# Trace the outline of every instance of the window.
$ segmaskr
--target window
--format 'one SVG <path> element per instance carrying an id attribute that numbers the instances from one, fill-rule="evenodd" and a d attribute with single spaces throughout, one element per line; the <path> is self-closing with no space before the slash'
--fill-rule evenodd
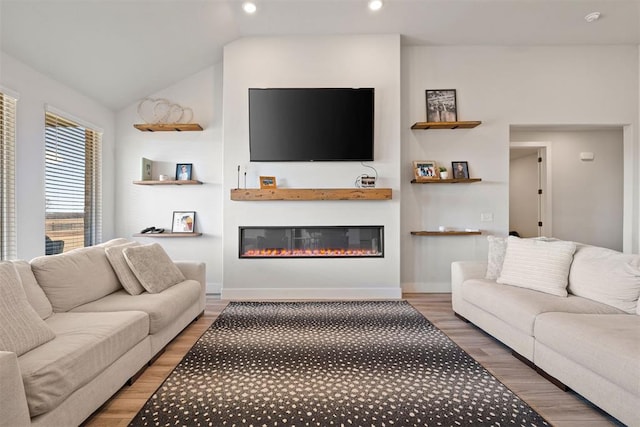
<path id="1" fill-rule="evenodd" d="M 17 253 L 16 212 L 15 201 L 15 125 L 16 105 L 17 99 L 0 91 L 0 206 L 0 260 L 16 259 Z"/>
<path id="2" fill-rule="evenodd" d="M 78 120 L 67 119 L 48 109 L 45 121 L 45 191 L 46 203 L 45 246 L 47 255 L 68 251 L 77 248 L 93 245 L 101 241 L 101 152 L 101 132 L 81 124 Z"/>

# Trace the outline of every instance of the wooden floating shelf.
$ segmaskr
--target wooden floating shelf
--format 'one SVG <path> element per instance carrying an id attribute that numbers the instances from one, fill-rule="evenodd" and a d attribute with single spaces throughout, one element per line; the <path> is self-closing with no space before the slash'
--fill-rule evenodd
<path id="1" fill-rule="evenodd" d="M 421 181 L 417 181 L 416 179 L 411 180 L 411 183 L 416 184 L 443 184 L 464 183 L 468 183 L 479 182 L 483 180 L 480 178 L 461 178 L 455 179 L 433 179 Z"/>
<path id="2" fill-rule="evenodd" d="M 392 197 L 392 188 L 371 188 L 365 189 L 361 188 L 345 189 L 304 189 L 282 188 L 280 189 L 231 189 L 231 200 L 238 201 L 260 201 L 297 200 L 299 201 L 308 200 L 390 200 Z"/>
<path id="3" fill-rule="evenodd" d="M 411 126 L 411 129 L 465 129 L 474 128 L 481 124 L 481 121 L 459 121 L 455 122 L 417 122 Z"/>
<path id="4" fill-rule="evenodd" d="M 202 185 L 203 183 L 197 180 L 161 180 L 163 181 L 157 180 L 146 180 L 142 181 L 133 181 L 134 184 L 139 185 Z"/>
<path id="5" fill-rule="evenodd" d="M 154 237 L 166 238 L 189 237 L 198 237 L 203 235 L 199 232 L 165 232 L 161 233 L 137 233 L 133 236 L 140 237 Z"/>
<path id="6" fill-rule="evenodd" d="M 480 235 L 483 233 L 480 231 L 413 231 L 409 234 L 417 236 L 461 236 L 476 235 Z"/>
<path id="7" fill-rule="evenodd" d="M 172 131 L 180 132 L 183 131 L 202 131 L 203 129 L 199 124 L 195 123 L 173 123 L 169 124 L 136 124 L 132 125 L 137 129 L 144 132 Z"/>

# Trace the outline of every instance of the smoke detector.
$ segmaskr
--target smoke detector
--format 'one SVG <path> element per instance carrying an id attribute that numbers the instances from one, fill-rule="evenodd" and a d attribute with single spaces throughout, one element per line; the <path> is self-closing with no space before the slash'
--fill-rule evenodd
<path id="1" fill-rule="evenodd" d="M 600 18 L 601 14 L 600 12 L 592 12 L 588 14 L 583 18 L 589 23 L 594 22 L 598 20 Z"/>

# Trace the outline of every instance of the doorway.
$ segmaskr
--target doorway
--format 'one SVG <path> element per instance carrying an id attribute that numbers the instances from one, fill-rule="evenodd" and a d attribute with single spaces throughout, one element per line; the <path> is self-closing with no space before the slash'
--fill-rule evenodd
<path id="1" fill-rule="evenodd" d="M 549 143 L 543 142 L 512 142 L 510 148 L 509 210 L 509 232 L 520 237 L 552 237 L 551 194 L 551 169 L 550 156 L 551 148 Z"/>

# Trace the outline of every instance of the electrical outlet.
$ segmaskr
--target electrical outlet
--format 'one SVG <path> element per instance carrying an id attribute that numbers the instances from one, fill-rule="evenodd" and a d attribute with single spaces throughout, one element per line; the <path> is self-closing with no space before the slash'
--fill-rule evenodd
<path id="1" fill-rule="evenodd" d="M 493 213 L 487 212 L 482 212 L 480 216 L 480 221 L 483 222 L 492 222 L 493 220 Z"/>

